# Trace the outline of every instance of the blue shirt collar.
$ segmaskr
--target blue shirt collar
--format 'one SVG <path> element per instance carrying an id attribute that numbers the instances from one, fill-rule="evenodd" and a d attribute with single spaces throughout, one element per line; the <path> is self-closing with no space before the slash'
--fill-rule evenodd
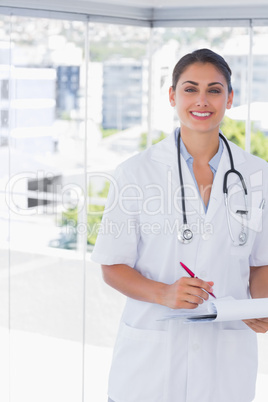
<path id="1" fill-rule="evenodd" d="M 222 140 L 223 139 L 219 138 L 219 147 L 217 152 L 212 158 L 209 162 L 210 167 L 216 172 L 220 161 L 223 150 L 223 145 Z M 187 151 L 186 147 L 181 138 L 180 137 L 180 142 L 181 154 L 187 163 L 193 163 L 193 158 L 191 154 Z M 178 127 L 175 131 L 176 143 L 177 145 L 178 137 L 180 130 Z"/>

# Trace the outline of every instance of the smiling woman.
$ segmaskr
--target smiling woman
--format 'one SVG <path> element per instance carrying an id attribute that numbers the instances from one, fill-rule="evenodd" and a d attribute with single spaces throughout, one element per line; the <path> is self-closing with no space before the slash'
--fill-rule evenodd
<path id="1" fill-rule="evenodd" d="M 226 109 L 231 107 L 233 99 L 230 68 L 222 57 L 208 49 L 201 49 L 185 56 L 176 64 L 173 74 L 173 84 L 169 90 L 169 99 L 172 106 L 176 108 L 180 124 L 173 134 L 158 144 L 124 162 L 116 169 L 115 178 L 119 191 L 132 189 L 127 198 L 128 209 L 122 208 L 120 202 L 114 203 L 115 191 L 110 190 L 102 222 L 124 225 L 120 235 L 116 237 L 111 233 L 99 233 L 92 256 L 93 260 L 101 264 L 105 282 L 128 297 L 119 329 L 110 376 L 108 396 L 115 402 L 128 402 L 145 400 L 151 402 L 166 400 L 176 402 L 179 394 L 181 401 L 198 400 L 223 402 L 252 402 L 254 395 L 257 366 L 256 332 L 266 332 L 268 328 L 268 318 L 217 326 L 210 323 L 190 328 L 180 321 L 170 322 L 160 320 L 169 309 L 196 309 L 208 299 L 212 293 L 218 298 L 229 296 L 239 299 L 253 298 L 268 297 L 268 252 L 265 239 L 268 235 L 268 210 L 259 207 L 268 196 L 268 168 L 265 162 L 246 153 L 226 140 L 219 128 Z M 180 198 L 182 208 L 178 209 L 165 203 L 157 215 L 140 206 L 148 204 L 148 189 L 166 187 L 169 182 L 171 187 L 164 195 Z M 261 190 L 258 196 L 254 193 L 254 178 L 261 172 L 262 176 Z M 183 261 L 197 276 L 189 278 L 179 267 L 179 261 Z M 198 230 L 200 221 L 211 224 L 212 230 L 204 233 Z M 167 222 L 177 222 L 180 230 L 167 231 Z M 195 387 L 186 388 L 184 384 L 190 384 L 195 380 Z M 223 183 L 227 182 L 227 191 L 223 194 Z M 245 201 L 245 192 L 250 200 L 249 206 Z M 157 224 L 158 232 L 149 231 Z M 182 240 L 180 234 L 186 232 L 186 236 Z M 253 217 L 254 226 L 247 216 Z M 239 168 L 239 173 L 234 167 L 234 162 Z M 203 384 L 215 384 L 209 388 Z M 226 172 L 231 174 L 226 181 Z M 193 236 L 192 227 L 197 228 Z M 248 183 L 244 190 L 244 180 Z M 228 203 L 232 203 L 233 213 Z M 147 224 L 146 231 L 141 229 Z"/>
<path id="2" fill-rule="evenodd" d="M 220 124 L 223 118 L 226 108 L 230 109 L 232 104 L 233 96 L 233 91 L 231 85 L 231 72 L 228 66 L 220 56 L 212 57 L 210 51 L 204 49 L 183 57 L 176 65 L 173 72 L 173 82 L 169 92 L 169 97 L 171 105 L 175 107 L 181 124 L 181 136 L 187 148 L 188 137 L 195 135 L 195 131 L 199 131 L 210 132 L 215 139 L 215 131 L 218 132 Z M 195 142 L 198 150 L 200 145 Z M 211 137 L 207 139 L 211 142 Z M 196 78 L 193 81 L 192 77 Z"/>
<path id="3" fill-rule="evenodd" d="M 174 69 L 173 76 L 173 84 L 170 88 L 169 93 L 170 104 L 175 107 L 180 121 L 180 135 L 185 146 L 193 157 L 193 170 L 204 205 L 208 205 L 213 179 L 213 175 L 208 163 L 216 153 L 219 146 L 218 139 L 219 127 L 224 116 L 226 108 L 230 109 L 232 104 L 233 96 L 233 91 L 231 85 L 231 72 L 227 64 L 223 62 L 220 56 L 212 57 L 209 50 L 204 49 L 195 52 L 182 58 L 177 64 Z M 205 137 L 199 134 L 204 133 Z"/>
<path id="4" fill-rule="evenodd" d="M 170 101 L 172 105 L 176 107 L 176 110 L 181 123 L 181 130 L 182 132 L 193 123 L 193 119 L 210 122 L 211 129 L 218 130 L 226 109 L 231 107 L 232 103 L 233 92 L 228 93 L 227 83 L 223 75 L 212 64 L 206 63 L 195 63 L 189 67 L 181 75 L 177 83 L 175 90 L 171 86 L 170 93 Z M 206 125 L 196 124 L 196 130 L 206 130 L 210 128 Z M 196 76 L 197 82 L 192 81 L 189 77 Z"/>

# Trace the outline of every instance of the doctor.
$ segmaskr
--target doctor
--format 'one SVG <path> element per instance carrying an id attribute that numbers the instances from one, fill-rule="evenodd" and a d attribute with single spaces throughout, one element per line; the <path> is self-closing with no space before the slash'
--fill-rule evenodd
<path id="1" fill-rule="evenodd" d="M 218 297 L 232 296 L 237 299 L 268 297 L 268 168 L 266 162 L 245 152 L 230 142 L 230 156 L 224 139 L 219 136 L 219 127 L 226 109 L 231 107 L 233 98 L 230 67 L 221 56 L 207 49 L 201 49 L 185 56 L 178 62 L 173 71 L 173 82 L 169 92 L 170 105 L 176 109 L 181 127 L 166 139 L 121 164 L 115 172 L 115 181 L 111 186 L 102 223 L 112 222 L 120 227 L 120 236 L 116 238 L 113 233 L 101 231 L 91 258 L 102 265 L 104 281 L 128 297 L 122 318 L 115 347 L 109 382 L 109 401 L 121 402 L 251 402 L 254 398 L 257 364 L 256 332 L 266 332 L 268 328 L 268 319 L 233 322 L 187 325 L 179 320 L 159 321 L 169 309 L 194 309 L 210 297 L 208 292 L 213 292 Z M 223 191 L 224 174 L 231 168 L 231 157 L 237 171 L 241 174 L 246 186 L 245 192 L 238 174 L 230 173 L 227 181 L 228 193 L 228 206 Z M 198 278 L 192 278 L 180 267 L 180 260 L 189 267 Z M 189 240 L 181 240 L 184 227 L 190 230 Z"/>

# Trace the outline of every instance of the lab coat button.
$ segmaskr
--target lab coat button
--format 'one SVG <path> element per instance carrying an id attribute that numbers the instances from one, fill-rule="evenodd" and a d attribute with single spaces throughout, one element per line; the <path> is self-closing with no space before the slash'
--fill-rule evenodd
<path id="1" fill-rule="evenodd" d="M 205 240 L 209 240 L 211 236 L 211 234 L 209 233 L 203 233 L 202 237 L 204 241 Z"/>
<path id="2" fill-rule="evenodd" d="M 198 351 L 200 346 L 199 345 L 198 343 L 194 343 L 193 345 L 193 349 L 194 351 Z"/>
<path id="3" fill-rule="evenodd" d="M 200 275 L 202 279 L 203 277 L 205 279 L 207 277 L 207 273 L 204 269 L 203 271 L 201 271 Z"/>

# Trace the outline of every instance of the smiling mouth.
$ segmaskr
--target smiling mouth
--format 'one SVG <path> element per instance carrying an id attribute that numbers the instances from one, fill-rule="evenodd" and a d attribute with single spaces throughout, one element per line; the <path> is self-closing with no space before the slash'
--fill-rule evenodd
<path id="1" fill-rule="evenodd" d="M 191 114 L 197 117 L 208 117 L 213 113 L 209 112 L 191 112 Z"/>

